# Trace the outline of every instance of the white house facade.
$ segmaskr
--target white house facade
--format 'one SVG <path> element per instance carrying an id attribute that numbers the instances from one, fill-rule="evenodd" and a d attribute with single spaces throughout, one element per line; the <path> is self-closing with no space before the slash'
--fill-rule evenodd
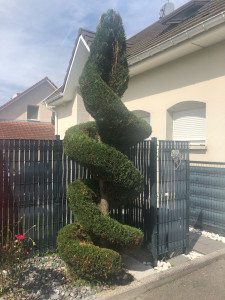
<path id="1" fill-rule="evenodd" d="M 128 88 L 122 100 L 129 109 L 150 123 L 153 129 L 152 136 L 162 139 L 175 140 L 188 140 L 190 144 L 190 156 L 191 160 L 214 161 L 225 161 L 224 149 L 225 145 L 224 132 L 225 128 L 225 0 L 205 0 L 197 1 L 193 0 L 153 24 L 127 41 L 128 62 L 130 71 L 130 80 Z M 70 126 L 91 120 L 91 116 L 86 111 L 79 90 L 78 80 L 88 56 L 90 44 L 94 37 L 94 33 L 84 30 L 80 30 L 63 86 L 43 102 L 55 110 L 57 117 L 56 134 L 63 138 L 66 129 Z"/>

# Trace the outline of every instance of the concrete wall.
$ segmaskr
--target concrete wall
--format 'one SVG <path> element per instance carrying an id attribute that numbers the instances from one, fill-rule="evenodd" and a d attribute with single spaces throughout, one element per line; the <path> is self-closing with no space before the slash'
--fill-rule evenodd
<path id="1" fill-rule="evenodd" d="M 151 116 L 151 124 L 153 129 L 152 136 L 161 139 L 172 139 L 172 130 L 170 110 L 174 105 L 187 101 L 196 102 L 196 106 L 201 102 L 206 104 L 206 149 L 201 149 L 205 147 L 197 147 L 200 149 L 191 150 L 190 157 L 193 160 L 225 161 L 225 79 L 225 41 L 216 45 L 203 49 L 172 62 L 141 74 L 135 76 L 130 79 L 129 86 L 123 98 L 124 103 L 132 111 L 137 110 L 143 110 L 149 112 Z"/>
<path id="2" fill-rule="evenodd" d="M 1 111 L 0 112 L 0 119 L 21 120 L 27 120 L 27 107 L 28 105 L 32 105 L 39 106 L 38 119 L 37 121 L 44 122 L 51 122 L 52 111 L 51 111 L 44 106 L 41 102 L 48 96 L 52 93 L 53 93 L 55 89 L 49 82 L 45 81 L 44 82 L 20 97 L 11 104 L 5 108 Z"/>

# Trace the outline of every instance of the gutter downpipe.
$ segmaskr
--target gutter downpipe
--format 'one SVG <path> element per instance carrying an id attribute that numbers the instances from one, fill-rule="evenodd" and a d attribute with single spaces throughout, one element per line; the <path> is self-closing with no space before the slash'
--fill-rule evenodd
<path id="1" fill-rule="evenodd" d="M 52 107 L 49 106 L 48 103 L 45 103 L 46 108 L 50 110 L 55 113 L 55 136 L 58 136 L 58 114 L 56 110 Z"/>
<path id="2" fill-rule="evenodd" d="M 165 41 L 158 45 L 153 47 L 146 51 L 128 60 L 128 66 L 132 66 L 147 58 L 148 58 L 156 54 L 173 46 L 177 45 L 177 44 L 189 39 L 202 32 L 205 32 L 210 29 L 217 25 L 219 25 L 225 22 L 225 12 L 223 12 L 219 14 L 205 21 L 204 21 L 197 25 Z"/>

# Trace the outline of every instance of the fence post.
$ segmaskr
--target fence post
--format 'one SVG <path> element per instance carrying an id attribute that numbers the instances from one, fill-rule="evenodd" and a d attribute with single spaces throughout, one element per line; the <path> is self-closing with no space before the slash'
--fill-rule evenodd
<path id="1" fill-rule="evenodd" d="M 157 266 L 158 253 L 157 252 L 157 200 L 157 138 L 152 138 L 151 142 L 150 143 L 150 204 L 151 202 L 150 209 L 150 220 L 152 233 L 151 234 L 151 239 L 150 248 L 153 258 L 153 267 Z"/>
<path id="2" fill-rule="evenodd" d="M 189 252 L 189 218 L 190 200 L 190 166 L 189 159 L 187 159 L 186 162 L 186 248 L 184 249 L 185 254 L 188 254 Z"/>
<path id="3" fill-rule="evenodd" d="M 1 138 L 0 143 L 0 200 L 1 198 L 0 203 L 0 244 L 4 245 L 3 244 L 3 240 L 4 240 L 3 236 L 4 224 L 4 218 L 3 220 L 4 214 L 4 194 L 3 181 L 4 175 L 3 175 L 4 170 L 3 161 L 3 141 Z"/>

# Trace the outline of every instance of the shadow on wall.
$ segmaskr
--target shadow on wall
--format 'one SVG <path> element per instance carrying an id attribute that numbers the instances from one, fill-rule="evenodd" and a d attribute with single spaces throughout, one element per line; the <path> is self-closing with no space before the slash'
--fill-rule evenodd
<path id="1" fill-rule="evenodd" d="M 189 234 L 189 243 L 190 251 L 192 250 L 202 234 L 201 233 L 197 233 L 191 232 Z M 201 211 L 198 216 L 197 220 L 196 221 L 194 225 L 193 223 L 193 226 L 194 228 L 202 230 L 203 229 L 202 222 L 202 211 Z"/>
<path id="2" fill-rule="evenodd" d="M 178 89 L 216 78 L 218 78 L 225 75 L 224 70 L 224 60 L 224 49 L 225 43 L 223 42 L 218 45 L 210 47 L 186 56 L 149 71 L 147 71 L 137 76 L 131 77 L 128 88 L 124 96 L 123 102 L 126 102 L 162 93 Z"/>
<path id="3" fill-rule="evenodd" d="M 63 109 L 60 109 L 60 118 L 64 118 L 72 116 L 72 111 L 74 103 L 74 101 L 70 101 L 63 104 Z M 59 112 L 58 113 L 59 115 Z"/>

